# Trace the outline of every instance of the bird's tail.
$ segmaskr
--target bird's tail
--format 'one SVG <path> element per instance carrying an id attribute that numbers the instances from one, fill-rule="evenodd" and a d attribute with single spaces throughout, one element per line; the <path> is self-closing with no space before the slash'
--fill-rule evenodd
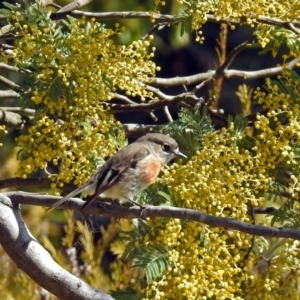
<path id="1" fill-rule="evenodd" d="M 86 183 L 86 184 L 76 189 L 64 197 L 48 208 L 46 212 L 48 213 L 49 212 L 56 208 L 71 198 L 81 193 L 89 188 L 89 183 Z"/>

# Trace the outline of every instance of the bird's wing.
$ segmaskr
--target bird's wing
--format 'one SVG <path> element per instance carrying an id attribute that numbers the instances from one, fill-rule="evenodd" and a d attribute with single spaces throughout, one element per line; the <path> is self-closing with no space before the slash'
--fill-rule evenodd
<path id="1" fill-rule="evenodd" d="M 65 202 L 71 198 L 79 194 L 89 188 L 89 182 L 87 182 L 87 183 L 71 192 L 51 206 L 47 209 L 47 213 L 51 211 Z"/>
<path id="2" fill-rule="evenodd" d="M 148 155 L 149 151 L 146 146 L 140 144 L 136 142 L 126 146 L 109 159 L 95 172 L 87 183 L 73 191 L 48 208 L 47 212 L 51 211 L 71 198 L 92 187 L 94 188 L 95 192 L 93 196 L 83 205 L 81 209 L 84 209 L 89 203 L 97 198 L 101 194 L 117 182 L 121 175 L 126 169 L 130 168 L 134 168 L 137 163 Z"/>
<path id="3" fill-rule="evenodd" d="M 95 173 L 91 179 L 91 181 L 93 180 L 96 187 L 94 195 L 89 199 L 86 202 L 81 208 L 81 210 L 88 206 L 93 200 L 97 199 L 99 195 L 112 186 L 117 182 L 125 171 L 129 168 L 135 168 L 136 164 L 148 155 L 149 151 L 146 146 L 142 145 L 139 143 L 132 143 L 122 149 L 118 152 L 111 158 Z"/>

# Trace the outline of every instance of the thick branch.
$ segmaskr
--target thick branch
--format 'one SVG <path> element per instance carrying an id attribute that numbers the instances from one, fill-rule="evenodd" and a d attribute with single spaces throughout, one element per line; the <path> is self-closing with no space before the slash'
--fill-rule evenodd
<path id="1" fill-rule="evenodd" d="M 119 206 L 102 202 L 91 203 L 84 211 L 84 214 L 96 214 L 109 217 L 133 219 L 134 218 L 155 218 L 159 217 L 176 218 L 186 220 L 194 221 L 214 227 L 224 227 L 240 231 L 241 232 L 253 235 L 268 237 L 276 237 L 291 238 L 296 240 L 300 240 L 300 230 L 289 228 L 282 228 L 262 226 L 243 222 L 235 219 L 211 216 L 202 212 L 190 209 L 167 206 L 147 206 L 143 209 L 135 207 L 129 207 Z M 20 192 L 11 192 L 5 194 L 15 203 L 19 203 L 43 206 L 49 207 L 62 197 L 35 194 Z M 70 209 L 79 211 L 84 202 L 77 198 L 73 198 L 63 204 L 62 207 L 66 209 Z"/>
<path id="2" fill-rule="evenodd" d="M 58 265 L 51 257 L 48 252 L 44 249 L 30 233 L 21 217 L 17 203 L 13 203 L 5 196 L 0 193 L 0 242 L 3 248 L 18 267 L 37 283 L 44 288 L 55 295 L 60 299 L 89 300 L 87 299 L 113 300 L 112 297 L 93 288 L 73 275 L 69 273 Z"/>

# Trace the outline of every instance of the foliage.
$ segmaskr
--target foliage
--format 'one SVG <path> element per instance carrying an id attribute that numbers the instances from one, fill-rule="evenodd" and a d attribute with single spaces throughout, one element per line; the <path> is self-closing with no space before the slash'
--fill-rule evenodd
<path id="1" fill-rule="evenodd" d="M 121 125 L 103 103 L 111 100 L 117 90 L 140 101 L 157 101 L 155 94 L 144 87 L 159 69 L 152 60 L 155 48 L 148 50 L 153 36 L 133 42 L 126 46 L 118 44 L 123 28 L 117 23 L 112 30 L 92 19 L 69 17 L 61 21 L 53 21 L 40 1 L 31 6 L 25 1 L 25 7 L 5 3 L 7 8 L 1 11 L 16 38 L 14 51 L 1 53 L 1 62 L 12 63 L 20 69 L 20 105 L 24 108 L 34 108 L 36 113 L 18 139 L 20 166 L 17 174 L 25 178 L 38 170 L 45 170 L 53 181 L 52 188 L 61 187 L 64 182 L 83 183 L 104 160 L 125 144 L 125 136 Z M 69 214 L 66 219 L 65 235 L 62 241 L 63 250 L 57 250 L 53 241 L 44 236 L 44 245 L 59 264 L 94 287 L 107 292 L 114 291 L 113 295 L 120 299 L 261 299 L 295 299 L 299 298 L 299 242 L 281 239 L 266 239 L 223 228 L 214 228 L 198 223 L 165 218 L 134 221 L 114 220 L 105 228 L 96 229 L 77 221 Z M 180 148 L 189 158 L 188 162 L 178 161 L 164 169 L 157 183 L 137 197 L 141 203 L 159 205 L 163 204 L 198 210 L 214 216 L 236 219 L 244 222 L 287 227 L 300 228 L 299 208 L 300 174 L 300 77 L 295 71 L 286 70 L 275 79 L 266 78 L 265 87 L 254 90 L 244 85 L 239 87 L 237 94 L 241 100 L 244 115 L 251 114 L 251 101 L 255 101 L 265 110 L 256 114 L 253 130 L 249 131 L 247 119 L 243 116 L 228 117 L 228 127 L 215 130 L 206 107 L 181 109 L 178 119 L 163 127 L 163 132 L 172 135 L 180 143 Z M 178 1 L 183 11 L 175 15 L 171 24 L 180 24 L 180 35 L 195 31 L 198 42 L 203 43 L 201 27 L 207 20 L 207 13 L 230 24 L 248 25 L 254 28 L 258 45 L 275 56 L 282 45 L 286 45 L 289 53 L 284 58 L 284 63 L 292 56 L 299 57 L 299 39 L 295 31 L 258 22 L 259 17 L 279 18 L 286 21 L 298 19 L 300 6 L 297 1 L 197 1 Z M 23 274 L 17 273 L 2 250 L 0 256 L 0 270 L 10 269 L 6 274 L 0 272 L 1 291 L 8 291 L 3 299 L 16 299 L 15 289 L 23 299 L 35 299 L 41 296 L 40 288 Z M 273 205 L 278 209 L 271 215 L 256 218 L 249 214 L 249 207 Z M 42 235 L 37 223 L 40 219 L 31 217 L 36 235 Z M 113 254 L 115 260 L 107 262 L 105 258 L 108 251 Z M 93 234 L 101 232 L 101 239 L 95 242 Z M 156 10 L 166 2 L 156 0 Z M 0 131 L 5 132 L 5 128 L 0 125 Z"/>
<path id="2" fill-rule="evenodd" d="M 289 29 L 266 25 L 267 21 L 260 23 L 257 20 L 262 16 L 267 16 L 267 18 L 273 18 L 283 20 L 297 20 L 297 16 L 300 11 L 300 4 L 296 1 L 287 1 L 279 0 L 275 1 L 267 0 L 257 1 L 247 0 L 242 2 L 222 0 L 222 1 L 209 0 L 205 1 L 197 0 L 177 0 L 177 2 L 185 8 L 183 12 L 179 14 L 175 18 L 175 23 L 179 21 L 181 24 L 181 35 L 191 30 L 195 31 L 197 41 L 203 44 L 204 38 L 202 35 L 201 27 L 207 22 L 207 13 L 212 14 L 218 20 L 224 20 L 231 25 L 231 29 L 235 29 L 236 23 L 240 26 L 245 24 L 256 29 L 254 34 L 257 36 L 259 45 L 266 51 L 272 51 L 274 56 L 277 54 L 280 46 L 284 45 L 288 47 L 292 56 L 299 57 L 299 44 L 298 33 Z M 159 12 L 159 5 L 163 6 L 167 5 L 165 1 L 156 0 L 156 12 Z"/>
<path id="3" fill-rule="evenodd" d="M 183 108 L 179 115 L 179 119 L 171 123 L 166 124 L 163 128 L 162 131 L 167 134 L 171 134 L 178 142 L 181 146 L 182 151 L 188 156 L 192 156 L 195 152 L 202 145 L 204 136 L 208 133 L 213 131 L 213 127 L 210 121 L 210 118 L 205 107 L 201 112 L 198 108 L 193 111 L 191 111 Z"/>
<path id="4" fill-rule="evenodd" d="M 255 99 L 270 111 L 266 116 L 258 115 L 254 126 L 259 132 L 250 144 L 249 137 L 244 134 L 246 126 L 244 119 L 238 118 L 218 134 L 209 132 L 204 135 L 202 147 L 195 153 L 185 165 L 173 164 L 165 173 L 162 181 L 173 190 L 176 206 L 196 209 L 218 216 L 229 217 L 250 222 L 246 207 L 251 206 L 263 205 L 268 198 L 286 190 L 290 196 L 281 206 L 272 219 L 265 219 L 263 223 L 276 223 L 288 227 L 299 228 L 299 205 L 298 201 L 299 181 L 299 106 L 297 102 L 299 98 L 299 75 L 287 70 L 279 80 L 267 80 L 268 93 L 256 90 Z M 156 298 L 165 299 L 177 294 L 187 299 L 192 299 L 199 295 L 218 298 L 243 299 L 247 289 L 247 299 L 255 299 L 256 295 L 263 293 L 267 299 L 281 299 L 280 297 L 297 297 L 297 289 L 292 287 L 297 284 L 299 252 L 293 250 L 300 242 L 286 242 L 275 247 L 277 252 L 276 265 L 258 272 L 260 257 L 272 246 L 267 243 L 264 247 L 256 248 L 257 241 L 254 246 L 258 251 L 248 256 L 247 251 L 251 245 L 251 236 L 222 229 L 211 228 L 190 222 L 179 222 L 180 227 L 174 225 L 174 219 L 162 224 L 162 228 L 153 235 L 152 243 L 171 247 L 170 259 L 173 267 L 152 283 L 148 292 L 148 299 Z M 150 220 L 149 227 L 153 226 L 158 227 L 158 220 Z M 189 134 L 194 134 L 197 141 L 198 130 L 191 130 Z M 293 104 L 291 101 L 291 95 L 295 95 Z M 287 264 L 286 256 L 291 260 Z M 183 140 L 185 132 L 181 131 Z M 149 235 L 145 242 L 149 243 Z M 281 282 L 276 284 L 275 278 Z M 227 278 L 231 278 L 230 283 Z"/>
<path id="5" fill-rule="evenodd" d="M 53 22 L 43 7 L 37 2 L 36 6 L 28 7 L 22 11 L 18 6 L 7 5 L 13 11 L 9 18 L 15 33 L 20 36 L 14 51 L 1 58 L 5 63 L 14 58 L 14 63 L 20 68 L 27 70 L 22 83 L 23 92 L 19 100 L 22 106 L 35 108 L 37 112 L 31 126 L 17 139 L 20 150 L 19 156 L 21 163 L 19 168 L 18 175 L 25 177 L 38 169 L 47 170 L 53 181 L 53 188 L 59 183 L 73 181 L 76 185 L 85 182 L 88 176 L 99 164 L 103 159 L 113 154 L 117 148 L 124 146 L 124 136 L 120 124 L 100 103 L 112 98 L 117 88 L 125 91 L 127 95 L 144 99 L 153 95 L 140 84 L 136 84 L 137 80 L 147 82 L 149 76 L 153 76 L 156 68 L 154 63 L 150 60 L 154 50 L 149 54 L 146 50 L 152 37 L 144 41 L 136 41 L 128 46 L 116 45 L 111 37 L 120 35 L 123 28 L 119 28 L 119 24 L 115 24 L 116 30 L 107 29 L 101 24 L 92 19 L 88 21 L 83 18 L 78 21 L 70 17 L 61 23 Z M 49 164 L 60 165 L 59 174 L 48 168 Z M 112 136 L 117 136 L 116 143 L 111 143 Z"/>

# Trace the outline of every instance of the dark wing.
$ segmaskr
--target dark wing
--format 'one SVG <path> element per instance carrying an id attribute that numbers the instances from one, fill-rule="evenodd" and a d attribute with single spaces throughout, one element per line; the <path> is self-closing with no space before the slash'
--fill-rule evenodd
<path id="1" fill-rule="evenodd" d="M 71 198 L 77 195 L 86 190 L 87 187 L 88 189 L 89 183 L 88 181 L 87 183 L 71 192 L 51 206 L 48 208 L 46 212 L 49 212 L 53 210 L 57 207 L 59 206 Z"/>
<path id="2" fill-rule="evenodd" d="M 89 181 L 89 184 L 92 184 L 96 186 L 95 190 L 95 194 L 82 206 L 81 210 L 88 206 L 93 200 L 97 199 L 99 195 L 112 186 L 118 181 L 123 172 L 124 172 L 129 168 L 135 168 L 136 164 L 141 160 L 147 156 L 149 152 L 145 143 L 134 142 L 134 143 L 128 145 L 115 154 L 115 155 L 105 162 L 106 163 L 97 170 Z"/>

